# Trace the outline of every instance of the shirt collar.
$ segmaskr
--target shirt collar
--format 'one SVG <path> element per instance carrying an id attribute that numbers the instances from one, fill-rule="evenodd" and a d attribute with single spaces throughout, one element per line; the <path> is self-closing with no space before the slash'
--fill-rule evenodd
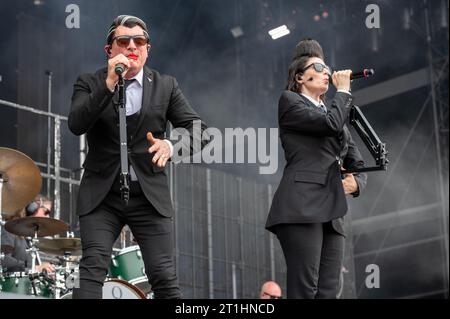
<path id="1" fill-rule="evenodd" d="M 143 76 L 144 72 L 143 71 L 143 67 L 135 76 L 129 79 L 130 80 L 134 79 L 138 82 L 141 87 L 142 87 L 143 81 Z"/>
<path id="2" fill-rule="evenodd" d="M 319 105 L 323 105 L 325 104 L 321 101 L 319 102 L 311 97 L 305 94 L 301 93 L 301 95 L 308 99 L 310 101 L 317 107 L 321 106 Z"/>

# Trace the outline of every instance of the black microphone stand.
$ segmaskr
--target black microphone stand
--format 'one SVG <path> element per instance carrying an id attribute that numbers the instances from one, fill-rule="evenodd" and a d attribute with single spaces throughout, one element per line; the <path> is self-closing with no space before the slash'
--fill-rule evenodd
<path id="1" fill-rule="evenodd" d="M 351 108 L 349 117 L 350 123 L 355 129 L 358 134 L 375 160 L 376 166 L 371 167 L 357 168 L 353 168 L 342 171 L 343 174 L 348 173 L 367 172 L 372 171 L 387 170 L 387 165 L 389 162 L 387 155 L 388 153 L 386 148 L 386 144 L 381 142 L 381 141 L 371 126 L 358 106 L 354 105 Z"/>
<path id="2" fill-rule="evenodd" d="M 127 136 L 127 132 L 125 100 L 125 89 L 124 80 L 121 74 L 119 75 L 118 90 L 119 95 L 118 102 L 119 119 L 120 141 L 120 150 L 121 168 L 120 179 L 121 187 L 120 189 L 121 193 L 121 197 L 126 206 L 128 204 L 130 191 L 130 178 L 128 166 L 128 157 Z"/>

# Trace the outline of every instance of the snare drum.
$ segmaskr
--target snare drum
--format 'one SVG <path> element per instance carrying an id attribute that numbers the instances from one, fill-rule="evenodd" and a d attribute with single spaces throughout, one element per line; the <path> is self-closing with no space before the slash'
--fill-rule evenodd
<path id="1" fill-rule="evenodd" d="M 117 255 L 112 258 L 111 264 L 109 268 L 109 277 L 124 280 L 136 286 L 146 294 L 150 293 L 151 287 L 146 276 L 144 264 L 139 246 L 136 245 L 128 247 L 120 251 Z"/>
<path id="2" fill-rule="evenodd" d="M 103 299 L 147 299 L 146 295 L 139 289 L 133 285 L 123 280 L 117 279 L 110 279 L 105 282 L 103 288 Z M 72 292 L 69 292 L 61 297 L 60 299 L 72 299 Z"/>
<path id="3" fill-rule="evenodd" d="M 31 281 L 29 274 L 25 272 L 15 272 L 13 273 L 6 273 L 2 276 L 0 276 L 0 291 L 10 293 L 40 297 L 47 298 L 53 298 L 53 293 L 51 288 L 51 284 L 45 280 L 43 276 L 36 276 L 36 278 Z"/>

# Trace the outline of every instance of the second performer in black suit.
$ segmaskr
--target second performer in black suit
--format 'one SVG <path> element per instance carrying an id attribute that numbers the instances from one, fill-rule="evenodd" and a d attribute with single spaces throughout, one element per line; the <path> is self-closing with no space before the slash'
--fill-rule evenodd
<path id="1" fill-rule="evenodd" d="M 339 280 L 344 254 L 344 223 L 343 218 L 347 211 L 346 195 L 359 196 L 364 189 L 367 178 L 366 174 L 351 174 L 341 175 L 341 170 L 364 166 L 363 160 L 346 125 L 353 99 L 350 90 L 350 69 L 332 73 L 325 63 L 322 49 L 318 42 L 308 39 L 298 43 L 290 68 L 287 87 L 280 97 L 278 113 L 280 136 L 286 159 L 286 164 L 280 184 L 275 194 L 267 221 L 266 228 L 277 235 L 286 260 L 287 270 L 287 298 L 336 298 L 339 286 Z M 331 103 L 325 104 L 324 96 L 329 88 L 331 80 L 337 91 Z"/>

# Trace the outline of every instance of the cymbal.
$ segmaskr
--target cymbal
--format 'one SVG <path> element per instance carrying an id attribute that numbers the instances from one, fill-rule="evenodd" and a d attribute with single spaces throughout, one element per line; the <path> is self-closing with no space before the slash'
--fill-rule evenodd
<path id="1" fill-rule="evenodd" d="M 62 233 L 68 230 L 69 226 L 64 222 L 56 219 L 44 217 L 25 217 L 23 218 L 15 219 L 10 221 L 5 224 L 5 229 L 9 232 L 15 234 L 19 236 L 30 237 L 34 237 L 34 233 L 37 228 L 37 237 L 51 236 Z"/>
<path id="2" fill-rule="evenodd" d="M 0 173 L 4 180 L 2 194 L 2 202 L 1 213 L 5 215 L 12 215 L 18 210 L 24 207 L 31 202 L 40 191 L 42 183 L 42 178 L 39 169 L 31 158 L 21 152 L 8 148 L 0 147 Z"/>
<path id="3" fill-rule="evenodd" d="M 43 238 L 39 240 L 36 246 L 41 250 L 47 253 L 51 254 L 60 255 L 64 255 L 65 253 L 69 253 L 73 256 L 81 255 L 81 238 L 53 238 L 51 239 L 47 238 Z"/>

